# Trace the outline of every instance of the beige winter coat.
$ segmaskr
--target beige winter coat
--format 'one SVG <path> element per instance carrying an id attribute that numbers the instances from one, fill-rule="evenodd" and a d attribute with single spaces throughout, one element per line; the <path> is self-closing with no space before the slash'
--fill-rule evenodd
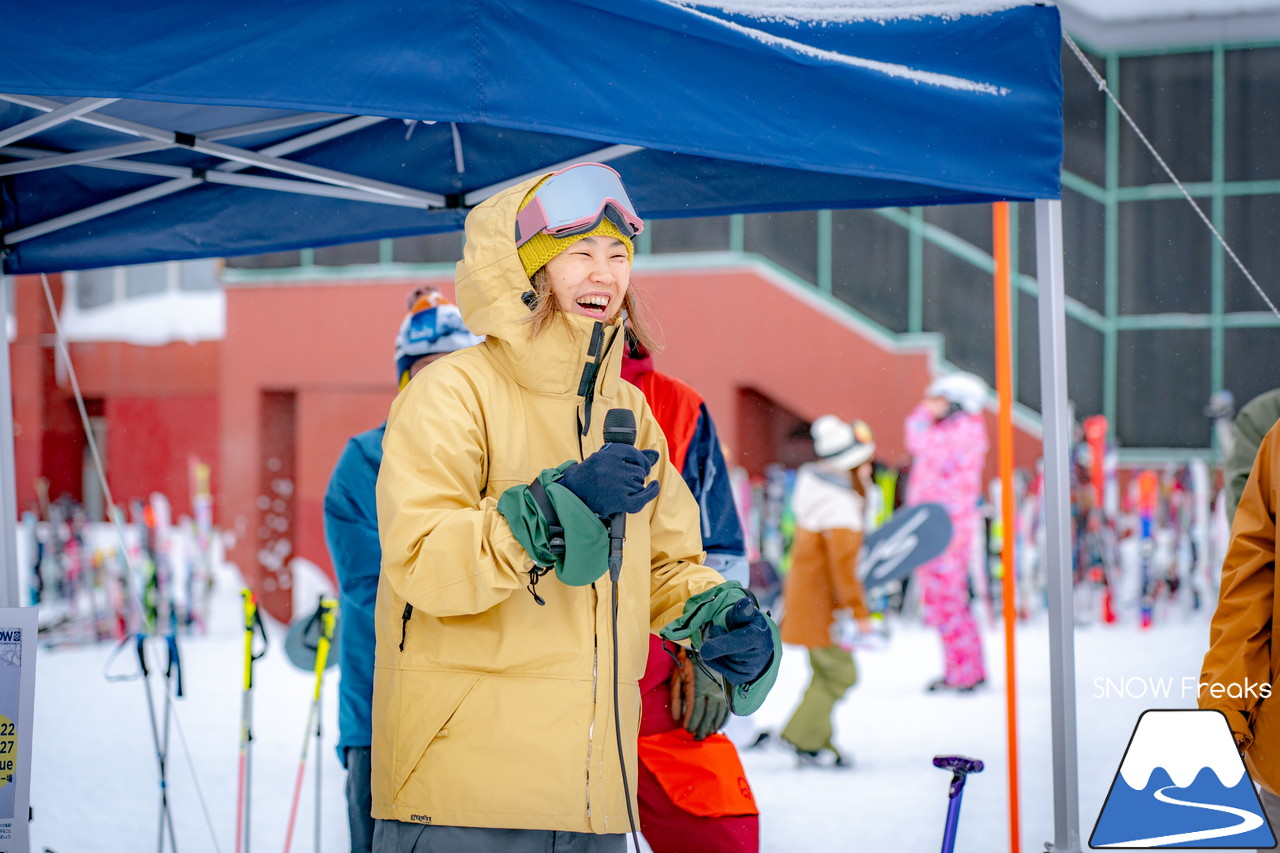
<path id="1" fill-rule="evenodd" d="M 722 582 L 721 576 L 703 566 L 697 505 L 667 458 L 666 443 L 639 390 L 619 379 L 622 345 L 615 326 L 603 328 L 607 354 L 599 365 L 586 435 L 577 428 L 589 418 L 580 388 L 585 366 L 597 361 L 591 347 L 594 321 L 573 314 L 530 341 L 522 293 L 529 289 L 512 241 L 517 204 L 536 181 L 528 181 L 490 199 L 467 216 L 465 257 L 457 266 L 457 298 L 467 327 L 488 340 L 428 365 L 395 400 L 388 420 L 377 492 L 383 563 L 376 610 L 377 637 L 373 711 L 373 817 L 442 825 L 621 833 L 629 830 L 614 722 L 610 585 L 607 573 L 593 585 L 572 588 L 547 575 L 535 587 L 545 606 L 527 590 L 533 563 L 495 506 L 502 493 L 567 460 L 579 460 L 602 446 L 603 415 L 612 407 L 627 407 L 638 415 L 637 446 L 662 453 L 650 476 L 661 481 L 661 495 L 627 520 L 625 558 L 619 585 L 618 643 L 621 734 L 632 797 L 637 789 L 638 680 L 645 667 L 649 634 L 680 615 L 685 599 Z"/>

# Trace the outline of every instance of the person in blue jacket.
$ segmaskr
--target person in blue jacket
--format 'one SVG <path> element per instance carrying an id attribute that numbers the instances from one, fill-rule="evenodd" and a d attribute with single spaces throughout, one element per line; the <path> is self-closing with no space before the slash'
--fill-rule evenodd
<path id="1" fill-rule="evenodd" d="M 324 500 L 325 539 L 338 578 L 341 619 L 338 757 L 348 771 L 346 789 L 352 853 L 371 851 L 374 821 L 371 816 L 370 759 L 375 630 L 374 611 L 381 561 L 374 488 L 382 458 L 383 424 L 348 440 L 331 476 Z M 441 356 L 481 341 L 466 329 L 458 309 L 433 288 L 423 286 L 408 295 L 408 313 L 400 325 L 395 347 L 396 377 L 401 390 L 422 367 Z"/>

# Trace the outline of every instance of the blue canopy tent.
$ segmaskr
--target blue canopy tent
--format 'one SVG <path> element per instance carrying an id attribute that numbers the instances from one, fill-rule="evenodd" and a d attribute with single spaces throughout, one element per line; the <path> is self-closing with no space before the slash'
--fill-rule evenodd
<path id="1" fill-rule="evenodd" d="M 663 218 L 769 211 L 1034 200 L 1039 233 L 1042 389 L 1053 596 L 1056 850 L 1077 850 L 1074 699 L 1066 497 L 1067 423 L 1059 177 L 1062 146 L 1060 28 L 1057 8 L 1021 0 L 790 0 L 505 0 L 408 4 L 386 0 L 351 0 L 146 4 L 62 0 L 7 9 L 8 42 L 0 61 L 0 258 L 8 275 L 272 251 L 460 229 L 468 207 L 526 176 L 582 160 L 609 161 L 622 173 L 642 217 Z M 14 575 L 12 434 L 0 434 L 0 502 L 6 558 Z"/>

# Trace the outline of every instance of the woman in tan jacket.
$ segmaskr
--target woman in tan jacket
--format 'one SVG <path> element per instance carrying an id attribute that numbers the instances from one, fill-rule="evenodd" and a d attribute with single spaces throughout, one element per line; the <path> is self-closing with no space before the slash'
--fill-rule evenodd
<path id="1" fill-rule="evenodd" d="M 791 500 L 796 529 L 792 546 L 792 561 L 784 592 L 785 609 L 780 629 L 783 642 L 807 647 L 813 676 L 804 697 L 779 736 L 796 751 L 801 764 L 845 766 L 849 763 L 833 743 L 833 707 L 858 680 L 852 650 L 852 634 L 855 619 L 867 629 L 870 615 L 856 571 L 856 559 L 864 534 L 870 463 L 876 449 L 870 429 L 861 420 L 848 423 L 831 414 L 816 419 L 811 429 L 817 461 L 805 464 L 798 470 Z"/>
<path id="2" fill-rule="evenodd" d="M 697 504 L 668 459 L 667 444 L 639 389 L 621 380 L 622 313 L 636 305 L 629 286 L 633 236 L 641 227 L 615 171 L 601 164 L 583 164 L 518 184 L 476 207 L 467 217 L 464 257 L 457 267 L 456 294 L 463 321 L 485 341 L 427 365 L 396 398 L 388 419 L 376 492 L 383 568 L 377 597 L 372 760 L 374 850 L 380 853 L 423 851 L 621 851 L 635 811 L 639 678 L 644 671 L 649 635 L 678 620 L 694 637 L 713 618 L 720 658 L 703 654 L 708 665 L 746 683 L 777 669 L 769 621 L 758 610 L 729 626 L 724 611 L 741 612 L 746 593 L 704 565 Z M 631 441 L 609 435 L 606 413 L 615 408 L 632 412 Z M 610 535 L 602 520 L 625 516 L 625 544 L 614 572 Z"/>

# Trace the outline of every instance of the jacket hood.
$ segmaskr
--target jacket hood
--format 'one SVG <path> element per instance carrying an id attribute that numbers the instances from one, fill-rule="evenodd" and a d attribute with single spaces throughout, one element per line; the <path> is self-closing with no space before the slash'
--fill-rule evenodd
<path id="1" fill-rule="evenodd" d="M 594 373 L 597 395 L 610 399 L 616 394 L 623 348 L 619 318 L 607 325 L 576 314 L 566 314 L 567 323 L 552 322 L 535 338 L 530 337 L 531 327 L 527 321 L 531 313 L 522 296 L 533 289 L 520 261 L 514 239 L 516 215 L 526 194 L 547 175 L 540 175 L 502 191 L 476 206 L 465 219 L 465 243 L 463 259 L 457 264 L 455 295 L 465 324 L 474 334 L 486 336 L 486 348 L 526 389 L 559 395 L 582 394 L 585 365 L 595 364 L 602 349 L 607 353 Z"/>

